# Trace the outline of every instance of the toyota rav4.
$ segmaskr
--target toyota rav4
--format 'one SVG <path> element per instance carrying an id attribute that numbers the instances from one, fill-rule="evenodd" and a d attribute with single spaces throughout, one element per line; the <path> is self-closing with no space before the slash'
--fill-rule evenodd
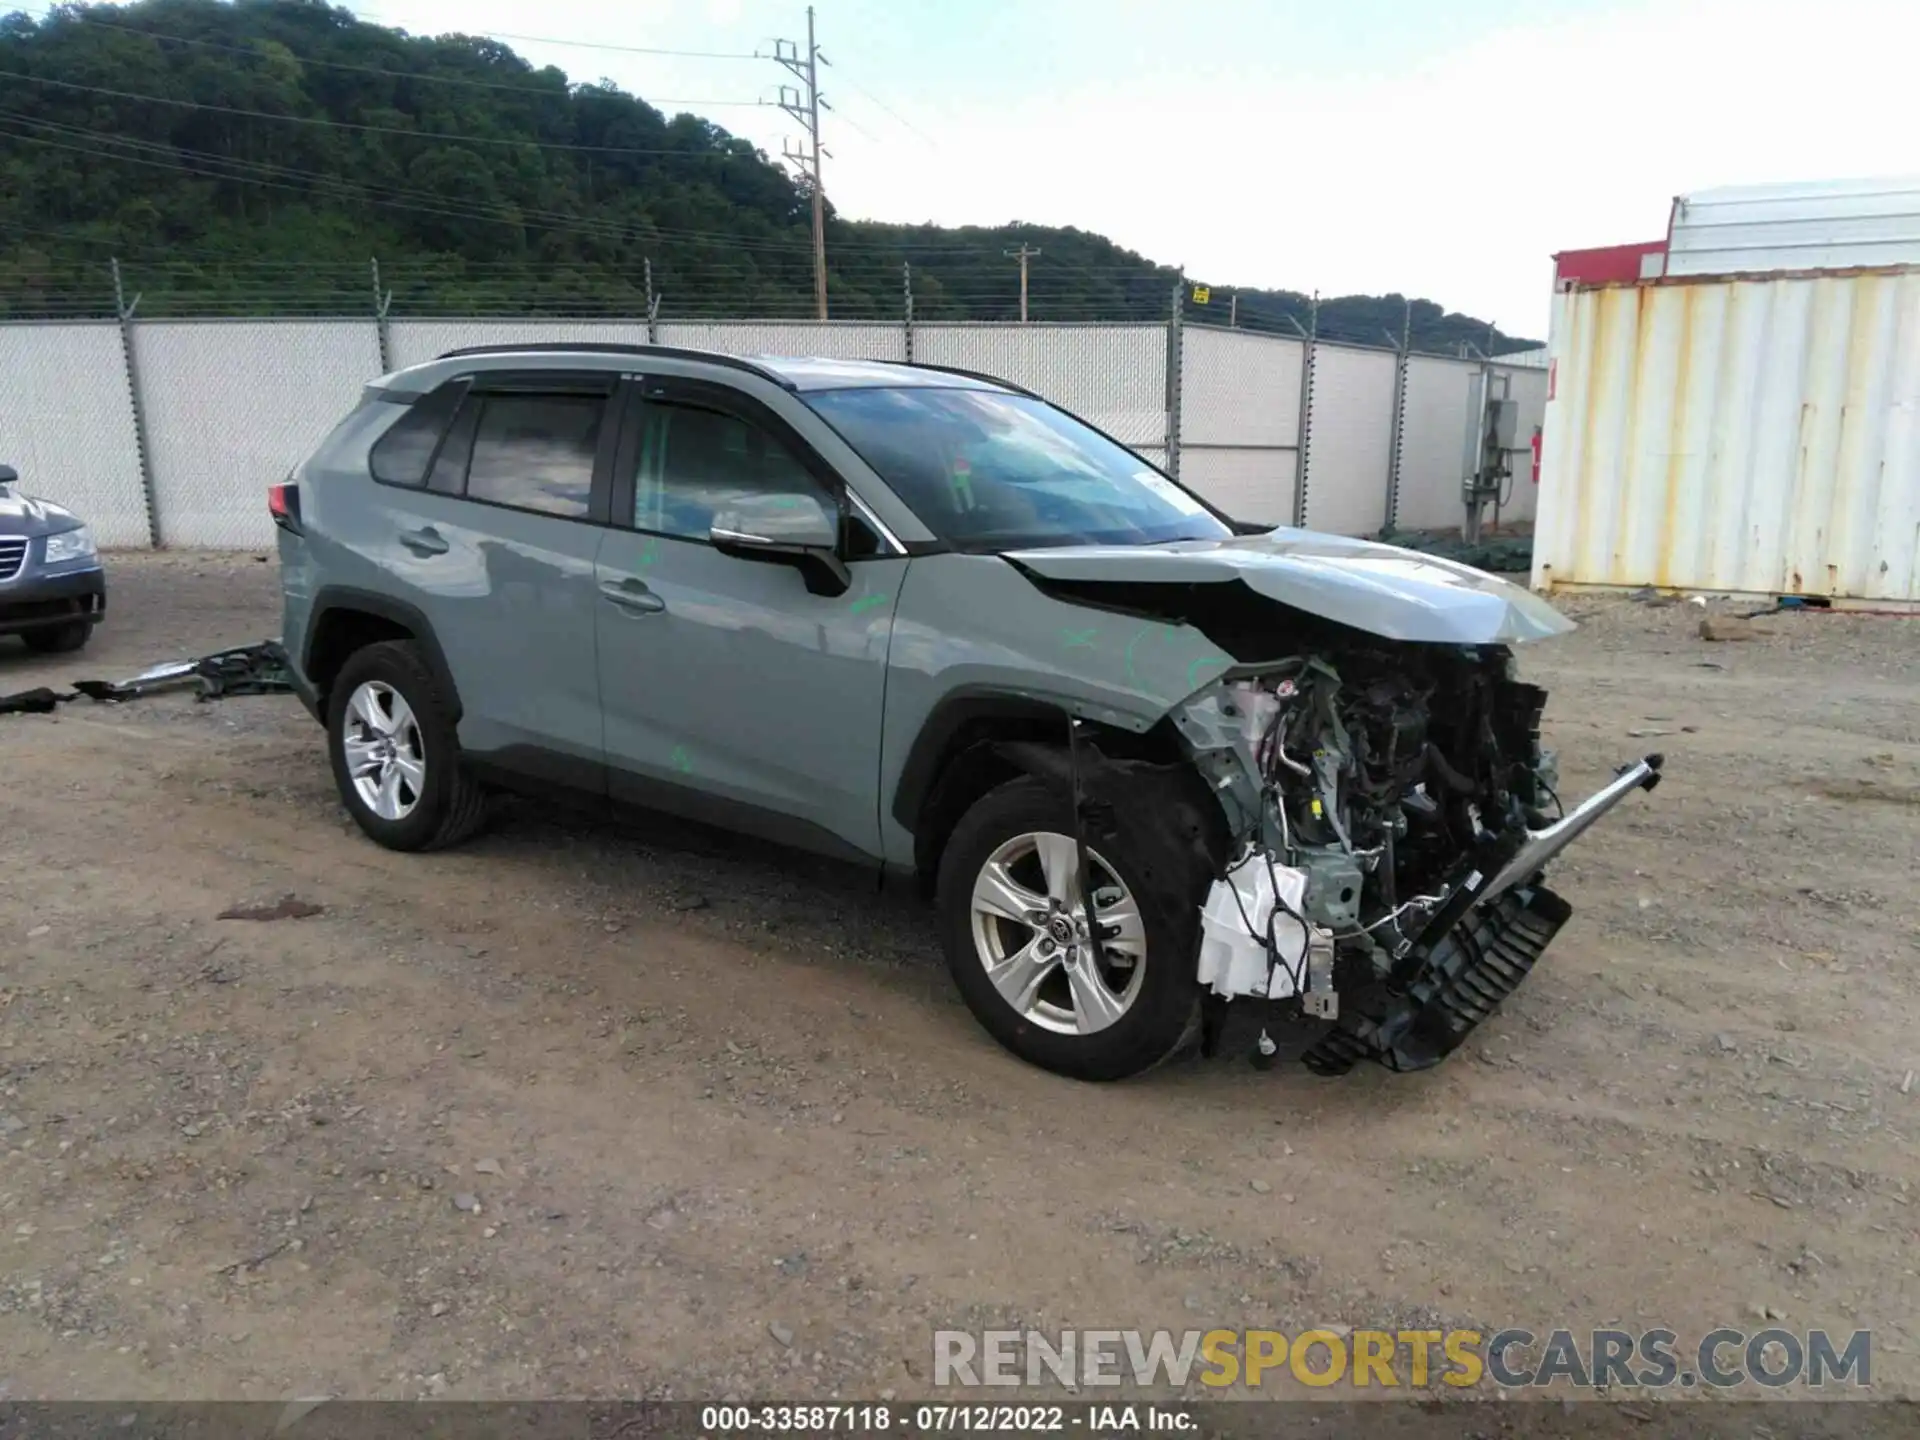
<path id="1" fill-rule="evenodd" d="M 1538 732 L 1545 693 L 1517 676 L 1511 649 L 1572 628 L 1539 597 L 1476 570 L 1376 543 L 1236 523 L 1120 443 L 1036 395 L 989 377 L 912 364 L 734 357 L 654 347 L 571 344 L 457 351 L 384 377 L 271 498 L 286 594 L 283 637 L 304 703 L 324 725 L 341 799 L 367 836 L 398 851 L 445 847 L 474 832 L 496 787 L 569 793 L 676 813 L 914 876 L 933 894 L 947 962 L 966 1002 L 990 1034 L 1027 1061 L 1082 1079 L 1122 1078 L 1211 1035 L 1234 1000 L 1321 1022 L 1306 1063 L 1334 1074 L 1365 1058 L 1406 1070 L 1437 1062 L 1523 978 L 1570 911 L 1541 881 L 1551 856 L 1628 793 L 1658 781 L 1659 756 L 1631 763 L 1597 794 L 1563 812 Z"/>

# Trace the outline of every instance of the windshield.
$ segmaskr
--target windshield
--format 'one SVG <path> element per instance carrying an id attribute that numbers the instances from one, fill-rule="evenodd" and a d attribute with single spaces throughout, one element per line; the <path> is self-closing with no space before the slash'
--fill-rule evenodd
<path id="1" fill-rule="evenodd" d="M 1184 539 L 1224 539 L 1231 532 L 1202 505 L 1136 455 L 1039 399 L 986 390 L 907 387 L 828 390 L 804 397 L 940 539 L 962 551 L 989 552 L 1063 545 L 1144 545 Z"/>

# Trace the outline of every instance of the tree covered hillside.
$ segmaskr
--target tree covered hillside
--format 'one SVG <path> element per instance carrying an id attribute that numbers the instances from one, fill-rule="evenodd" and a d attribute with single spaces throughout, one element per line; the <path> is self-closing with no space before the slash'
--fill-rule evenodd
<path id="1" fill-rule="evenodd" d="M 636 314 L 645 311 L 648 264 L 663 316 L 804 316 L 812 314 L 810 207 L 804 185 L 747 143 L 693 114 L 670 116 L 609 84 L 572 85 L 558 68 L 535 68 L 499 40 L 461 35 L 425 38 L 362 22 L 317 0 L 146 0 L 135 5 L 65 5 L 38 19 L 19 12 L 0 18 L 0 316 L 104 312 L 112 294 L 108 257 L 120 256 L 144 314 L 364 313 L 374 304 L 373 256 L 397 314 Z M 831 215 L 828 234 L 830 306 L 836 319 L 900 315 L 904 262 L 911 262 L 916 315 L 927 318 L 1017 318 L 1019 272 L 1003 251 L 1023 241 L 1044 251 L 1030 272 L 1033 319 L 1163 318 L 1171 302 L 1176 273 L 1092 233 L 1034 226 L 944 228 L 877 224 Z M 1328 298 L 1320 307 L 1321 334 L 1376 343 L 1401 322 L 1400 296 Z M 1502 351 L 1526 344 L 1421 300 L 1412 315 L 1415 347 L 1452 350 L 1465 340 Z M 1308 313 L 1304 295 L 1243 292 L 1240 323 L 1274 329 Z M 1213 304 L 1188 314 L 1224 322 L 1229 277 L 1193 277 L 1214 284 Z"/>

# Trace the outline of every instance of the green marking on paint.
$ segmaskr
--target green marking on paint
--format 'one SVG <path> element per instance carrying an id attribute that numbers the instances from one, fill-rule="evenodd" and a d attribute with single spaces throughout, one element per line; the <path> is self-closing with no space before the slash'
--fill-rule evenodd
<path id="1" fill-rule="evenodd" d="M 682 773 L 692 773 L 693 766 L 684 746 L 676 745 L 671 753 L 670 762 L 674 769 Z"/>
<path id="2" fill-rule="evenodd" d="M 638 567 L 648 567 L 658 559 L 658 541 L 650 539 L 636 562 Z"/>
<path id="3" fill-rule="evenodd" d="M 1131 682 L 1138 683 L 1134 655 L 1135 649 L 1140 640 L 1153 633 L 1153 627 L 1149 626 L 1141 629 L 1129 640 L 1124 653 L 1126 678 Z"/>
<path id="4" fill-rule="evenodd" d="M 1190 690 L 1197 687 L 1196 673 L 1202 666 L 1216 662 L 1226 664 L 1232 663 L 1228 658 L 1216 655 L 1203 655 L 1190 663 L 1187 672 L 1187 683 Z"/>
<path id="5" fill-rule="evenodd" d="M 1080 631 L 1064 630 L 1060 632 L 1061 641 L 1066 648 L 1091 647 L 1098 633 L 1097 626 Z"/>
<path id="6" fill-rule="evenodd" d="M 857 615 L 876 606 L 883 606 L 888 598 L 882 594 L 875 594 L 862 597 L 851 604 L 850 613 Z"/>

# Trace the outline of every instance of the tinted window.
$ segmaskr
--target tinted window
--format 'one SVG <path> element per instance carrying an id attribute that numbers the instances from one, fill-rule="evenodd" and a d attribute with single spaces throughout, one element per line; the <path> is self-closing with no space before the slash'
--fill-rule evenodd
<path id="1" fill-rule="evenodd" d="M 824 492 L 789 449 L 760 428 L 732 415 L 691 405 L 648 402 L 636 482 L 634 527 L 686 538 L 707 539 L 716 516 L 749 496 L 811 496 L 825 500 Z"/>
<path id="2" fill-rule="evenodd" d="M 1039 546 L 1090 544 L 1151 544 L 1183 539 L 1224 539 L 1231 532 L 1196 500 L 1129 450 L 1041 400 L 994 391 L 915 387 L 830 390 L 805 397 L 934 533 L 958 549 L 989 552 Z"/>
<path id="3" fill-rule="evenodd" d="M 427 480 L 427 489 L 435 493 L 457 496 L 465 494 L 468 466 L 476 428 L 483 404 L 483 396 L 469 394 L 460 407 L 435 456 Z"/>
<path id="4" fill-rule="evenodd" d="M 462 379 L 443 386 L 413 402 L 404 415 L 373 445 L 369 459 L 372 475 L 383 483 L 411 487 L 421 486 L 438 444 L 467 387 Z"/>
<path id="5" fill-rule="evenodd" d="M 467 498 L 571 518 L 587 517 L 594 465 L 606 402 L 601 396 L 503 393 L 482 395 L 465 490 Z"/>

